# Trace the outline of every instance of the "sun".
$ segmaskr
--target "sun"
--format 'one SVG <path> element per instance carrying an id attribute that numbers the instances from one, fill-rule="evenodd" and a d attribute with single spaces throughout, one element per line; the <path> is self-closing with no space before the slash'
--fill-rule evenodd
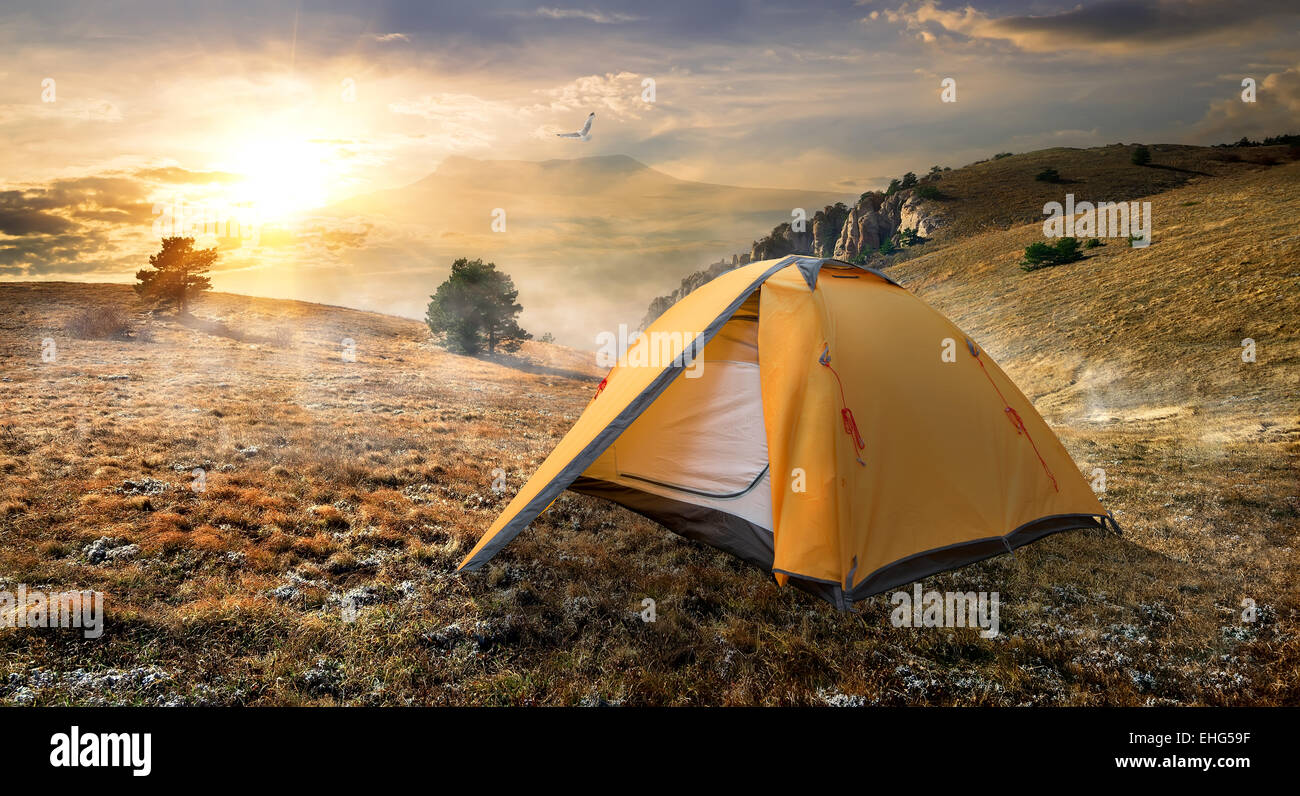
<path id="1" fill-rule="evenodd" d="M 231 150 L 229 170 L 241 176 L 242 180 L 230 185 L 229 192 L 232 203 L 249 206 L 262 222 L 281 222 L 325 205 L 334 198 L 333 189 L 341 176 L 341 168 L 329 147 L 306 136 L 282 135 L 266 136 L 247 137 Z"/>

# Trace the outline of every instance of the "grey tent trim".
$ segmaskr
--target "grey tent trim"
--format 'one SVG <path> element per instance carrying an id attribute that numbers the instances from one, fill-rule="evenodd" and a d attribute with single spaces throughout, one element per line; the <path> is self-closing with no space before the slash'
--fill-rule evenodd
<path id="1" fill-rule="evenodd" d="M 823 265 L 830 264 L 851 268 L 875 275 L 890 284 L 899 287 L 903 287 L 894 280 L 878 270 L 854 263 L 833 259 L 818 258 L 798 255 L 790 255 L 786 259 L 793 258 L 810 291 L 815 290 L 819 274 Z"/>
<path id="2" fill-rule="evenodd" d="M 1062 514 L 1042 517 L 1026 523 L 1004 535 L 964 542 L 920 552 L 891 563 L 871 573 L 849 591 L 848 596 L 852 602 L 916 581 L 933 574 L 954 569 L 1008 552 L 1054 534 L 1071 530 L 1105 530 L 1106 515 L 1081 514 Z"/>
<path id="3" fill-rule="evenodd" d="M 919 552 L 881 568 L 870 574 L 850 590 L 846 592 L 841 584 L 771 567 L 771 572 L 787 575 L 790 584 L 824 599 L 843 611 L 849 610 L 851 604 L 892 589 L 917 581 L 934 574 L 955 569 L 1009 552 L 1053 534 L 1071 530 L 1104 529 L 1107 515 L 1067 514 L 1046 516 L 1029 522 L 1002 536 L 994 536 Z"/>
<path id="4" fill-rule="evenodd" d="M 774 568 L 774 542 L 771 532 L 727 512 L 671 499 L 623 485 L 585 476 L 575 480 L 569 488 L 576 492 L 609 500 L 647 518 L 688 539 L 703 542 L 774 574 L 785 574 L 792 586 L 827 601 L 840 610 L 848 611 L 853 603 L 941 572 L 954 569 L 1008 552 L 1054 534 L 1070 530 L 1104 529 L 1109 516 L 1077 514 L 1051 515 L 1033 520 L 1002 536 L 995 536 L 923 551 L 876 570 L 847 592 L 840 583 Z"/>

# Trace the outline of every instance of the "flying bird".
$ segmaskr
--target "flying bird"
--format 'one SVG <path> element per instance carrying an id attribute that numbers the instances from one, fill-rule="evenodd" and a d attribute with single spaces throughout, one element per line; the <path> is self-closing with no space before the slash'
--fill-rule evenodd
<path id="1" fill-rule="evenodd" d="M 576 132 L 564 133 L 556 133 L 557 137 L 572 138 L 584 141 L 589 141 L 591 137 L 590 132 L 595 113 L 591 112 L 587 118 L 581 130 Z"/>

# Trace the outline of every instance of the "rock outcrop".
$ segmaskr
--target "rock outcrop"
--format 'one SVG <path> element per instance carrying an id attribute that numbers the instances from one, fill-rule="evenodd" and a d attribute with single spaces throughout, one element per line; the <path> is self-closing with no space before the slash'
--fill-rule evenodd
<path id="1" fill-rule="evenodd" d="M 849 213 L 834 247 L 832 256 L 838 259 L 851 261 L 861 253 L 877 250 L 885 240 L 891 240 L 903 230 L 913 229 L 923 238 L 928 237 L 943 225 L 945 219 L 934 211 L 934 203 L 917 197 L 913 188 L 887 196 L 879 192 L 867 192 Z"/>
<path id="2" fill-rule="evenodd" d="M 830 257 L 841 230 L 850 212 L 849 208 L 841 202 L 818 211 L 801 225 L 802 229 L 796 230 L 791 222 L 782 223 L 773 229 L 771 233 L 753 244 L 750 254 L 751 261 L 776 258 L 791 254 L 808 254 L 821 257 Z"/>
<path id="3" fill-rule="evenodd" d="M 751 261 L 757 261 L 782 257 L 792 253 L 805 253 L 810 252 L 812 245 L 812 235 L 805 222 L 804 231 L 795 231 L 790 223 L 786 222 L 778 226 L 768 235 L 753 244 L 750 257 Z"/>
<path id="4" fill-rule="evenodd" d="M 850 208 L 840 203 L 833 206 L 828 207 L 814 215 L 812 222 L 812 252 L 814 256 L 823 257 L 831 257 L 836 243 L 850 212 Z"/>
<path id="5" fill-rule="evenodd" d="M 866 192 L 852 209 L 841 202 L 819 210 L 797 230 L 790 221 L 778 225 L 766 236 L 754 242 L 749 253 L 732 256 L 730 261 L 723 259 L 685 277 L 678 288 L 670 294 L 653 299 L 641 323 L 643 329 L 684 296 L 723 273 L 751 262 L 782 257 L 791 254 L 802 254 L 851 261 L 861 253 L 876 251 L 886 239 L 897 243 L 899 232 L 912 228 L 924 239 L 944 224 L 944 218 L 935 211 L 935 202 L 917 197 L 914 189 L 909 188 L 887 196 L 879 192 Z"/>

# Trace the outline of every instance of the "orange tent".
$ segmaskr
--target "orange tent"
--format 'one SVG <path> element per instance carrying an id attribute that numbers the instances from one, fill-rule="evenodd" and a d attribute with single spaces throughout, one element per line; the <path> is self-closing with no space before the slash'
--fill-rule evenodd
<path id="1" fill-rule="evenodd" d="M 792 256 L 742 266 L 707 283 L 671 307 L 628 348 L 577 422 L 460 565 L 460 570 L 478 569 L 567 489 L 611 499 L 689 538 L 702 540 L 771 571 L 781 585 L 789 582 L 845 608 L 850 602 L 1071 529 L 1116 527 L 1059 441 L 1029 402 L 990 358 L 947 319 L 878 271 L 834 260 Z"/>

